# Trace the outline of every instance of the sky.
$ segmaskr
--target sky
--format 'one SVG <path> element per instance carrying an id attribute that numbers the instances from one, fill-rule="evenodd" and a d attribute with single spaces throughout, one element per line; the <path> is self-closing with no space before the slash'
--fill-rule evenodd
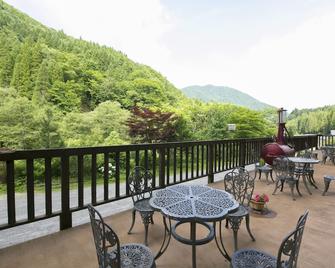
<path id="1" fill-rule="evenodd" d="M 311 108 L 335 104 L 335 76 L 334 72 L 335 58 L 335 1 L 330 0 L 182 0 L 29 0 L 4 0 L 8 3 L 44 24 L 58 30 L 63 30 L 66 34 L 112 47 L 124 53 L 134 61 L 151 66 L 179 88 L 194 85 L 205 85 L 209 84 L 236 88 L 264 102 L 277 107 L 284 107 L 290 111 L 295 108 Z"/>

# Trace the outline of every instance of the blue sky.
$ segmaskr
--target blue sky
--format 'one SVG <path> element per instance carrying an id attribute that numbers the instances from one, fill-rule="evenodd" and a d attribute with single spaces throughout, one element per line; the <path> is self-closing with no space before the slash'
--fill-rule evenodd
<path id="1" fill-rule="evenodd" d="M 10 4 L 45 24 L 56 29 L 63 29 L 65 33 L 110 46 L 127 54 L 129 58 L 141 63 L 149 65 L 159 71 L 179 88 L 196 84 L 202 85 L 209 84 L 229 86 L 238 89 L 272 105 L 289 109 L 316 107 L 335 103 L 334 91 L 335 85 L 335 77 L 333 73 L 335 58 L 335 1 L 291 0 L 198 1 L 156 0 L 28 0 L 4 0 Z"/>

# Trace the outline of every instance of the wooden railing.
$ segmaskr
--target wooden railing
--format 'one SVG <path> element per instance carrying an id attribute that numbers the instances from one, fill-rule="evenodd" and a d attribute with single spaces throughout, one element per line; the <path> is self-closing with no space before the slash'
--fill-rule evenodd
<path id="1" fill-rule="evenodd" d="M 6 201 L 7 218 L 0 225 L 0 230 L 56 216 L 60 216 L 60 229 L 70 228 L 72 224 L 72 213 L 85 208 L 89 202 L 95 205 L 111 202 L 130 196 L 126 179 L 134 167 L 140 165 L 152 172 L 154 177 L 153 184 L 154 189 L 188 181 L 207 176 L 209 184 L 214 181 L 214 174 L 240 166 L 244 166 L 253 163 L 259 159 L 261 149 L 265 143 L 271 142 L 271 138 L 259 138 L 255 139 L 240 139 L 207 141 L 162 143 L 80 148 L 25 150 L 1 153 L 0 158 L 5 169 Z M 318 146 L 318 135 L 293 137 L 291 142 L 295 143 L 296 151 Z M 17 217 L 18 212 L 17 205 L 16 184 L 23 182 L 26 190 L 22 193 L 27 196 L 25 202 L 26 210 L 26 217 Z M 43 207 L 43 212 L 36 213 L 35 197 L 43 195 L 44 202 L 40 201 L 38 205 Z M 54 190 L 54 183 L 60 180 L 60 191 Z M 43 185 L 42 189 L 36 189 L 36 181 Z M 59 200 L 54 198 L 60 194 Z"/>
<path id="2" fill-rule="evenodd" d="M 319 147 L 321 147 L 329 145 L 335 146 L 335 136 L 333 135 L 319 135 L 318 138 L 318 143 Z"/>

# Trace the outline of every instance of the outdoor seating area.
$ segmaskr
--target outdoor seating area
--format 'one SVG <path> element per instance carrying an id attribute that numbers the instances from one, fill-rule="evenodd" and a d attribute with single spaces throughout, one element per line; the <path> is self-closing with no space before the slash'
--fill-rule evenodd
<path id="1" fill-rule="evenodd" d="M 300 216 L 309 211 L 308 219 L 303 222 L 305 226 L 298 258 L 298 267 L 331 267 L 335 261 L 333 246 L 335 241 L 335 230 L 332 225 L 335 220 L 334 206 L 335 196 L 335 189 L 330 186 L 325 196 L 322 195 L 324 188 L 324 176 L 335 174 L 335 166 L 330 163 L 314 165 L 314 178 L 317 188 L 310 187 L 311 194 L 304 188 L 299 189 L 302 195 L 293 202 L 290 191 L 284 191 L 279 194 L 271 195 L 276 184 L 272 183 L 268 184 L 265 180 L 254 180 L 254 167 L 249 167 L 250 175 L 255 184 L 253 193 L 264 193 L 271 197 L 265 209 L 268 213 L 261 213 L 249 209 L 250 222 L 250 230 L 246 228 L 239 228 L 237 235 L 223 224 L 221 229 L 222 241 L 226 251 L 235 263 L 238 258 L 237 254 L 233 255 L 236 245 L 233 239 L 237 237 L 239 252 L 245 252 L 245 248 L 252 248 L 254 253 L 258 250 L 266 253 L 270 256 L 276 256 L 284 238 L 293 230 L 301 230 L 298 220 Z M 0 250 L 0 267 L 97 267 L 98 263 L 95 246 L 90 223 L 82 225 Z M 136 218 L 131 235 L 128 234 L 128 229 L 132 222 L 132 209 L 110 216 L 103 216 L 104 222 L 114 230 L 119 240 L 120 245 L 136 243 L 143 243 L 145 232 L 141 217 Z M 163 253 L 155 261 L 156 267 L 192 267 L 192 246 L 171 238 L 170 244 Z M 196 261 L 197 267 L 230 267 L 230 263 L 220 251 L 214 240 L 196 246 Z M 148 246 L 154 256 L 160 251 L 164 238 L 165 226 L 161 212 L 151 214 L 153 222 L 148 233 Z M 215 182 L 208 185 L 219 190 L 229 189 L 224 184 L 223 177 L 230 173 L 217 173 L 214 178 Z M 175 231 L 175 235 L 183 237 L 190 237 L 190 226 L 182 224 Z M 197 240 L 206 239 L 209 229 L 199 224 L 195 234 Z M 113 202 L 103 206 L 114 206 Z M 197 185 L 197 179 L 191 183 Z M 159 190 L 153 192 L 153 196 L 159 192 Z M 177 223 L 173 219 L 172 225 Z M 246 193 L 247 198 L 251 193 Z M 99 206 L 95 207 L 99 212 Z M 251 230 L 253 236 L 248 232 Z M 255 240 L 251 239 L 254 235 Z"/>

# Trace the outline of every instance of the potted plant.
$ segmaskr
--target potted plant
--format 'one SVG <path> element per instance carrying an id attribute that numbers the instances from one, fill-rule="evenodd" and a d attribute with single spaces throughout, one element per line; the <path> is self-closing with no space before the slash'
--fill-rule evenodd
<path id="1" fill-rule="evenodd" d="M 263 210 L 266 203 L 269 202 L 269 196 L 266 194 L 265 193 L 259 194 L 255 193 L 250 201 L 250 207 L 254 209 L 254 210 L 261 211 Z"/>

